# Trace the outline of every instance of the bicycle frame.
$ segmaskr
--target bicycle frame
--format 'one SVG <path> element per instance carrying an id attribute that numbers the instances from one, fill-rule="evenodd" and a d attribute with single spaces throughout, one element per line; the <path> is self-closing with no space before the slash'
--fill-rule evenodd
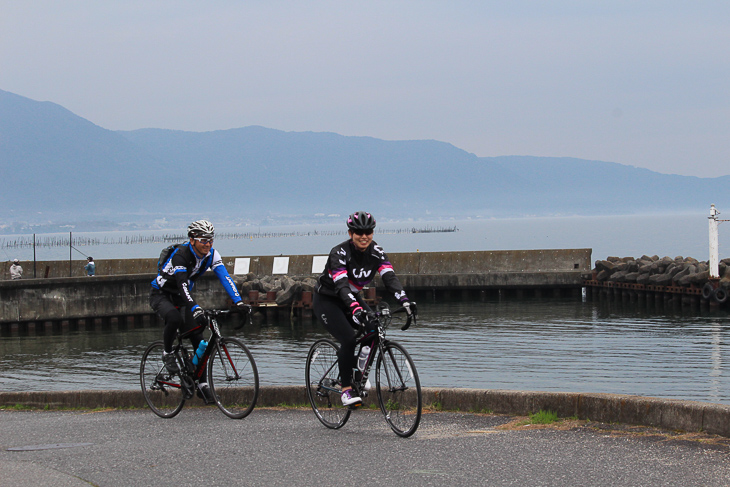
<path id="1" fill-rule="evenodd" d="M 361 376 L 359 380 L 353 380 L 352 388 L 362 397 L 369 395 L 364 387 L 368 379 L 372 365 L 375 363 L 378 355 L 385 354 L 386 348 L 389 342 L 386 338 L 386 330 L 390 324 L 393 318 L 392 314 L 406 312 L 405 308 L 399 308 L 391 313 L 389 307 L 385 306 L 374 312 L 368 322 L 370 325 L 375 324 L 376 326 L 374 330 L 365 334 L 357 340 L 356 345 L 358 352 L 366 345 L 370 345 L 370 352 Z M 408 314 L 407 320 L 401 329 L 405 330 L 409 328 L 414 317 Z M 403 384 L 403 378 L 400 370 L 396 370 L 399 376 L 399 383 Z M 386 374 L 389 384 L 393 382 L 386 369 Z"/>
<path id="2" fill-rule="evenodd" d="M 361 373 L 357 368 L 348 372 L 353 374 L 352 387 L 359 397 L 367 396 L 369 392 L 365 388 L 371 371 L 375 365 L 374 391 L 385 420 L 394 432 L 401 437 L 408 437 L 415 432 L 420 421 L 422 406 L 422 398 L 419 378 L 414 364 L 408 353 L 399 343 L 386 339 L 386 331 L 392 320 L 391 311 L 383 302 L 376 313 L 368 310 L 365 329 L 370 330 L 362 336 L 355 337 L 360 353 L 363 346 L 370 345 L 371 349 Z M 330 429 L 339 429 L 347 422 L 353 409 L 357 408 L 359 404 L 348 407 L 341 404 L 342 378 L 339 372 L 338 347 L 336 343 L 326 337 L 316 341 L 310 348 L 307 358 L 305 373 L 308 397 L 313 410 L 320 422 Z M 407 329 L 416 316 L 409 314 L 406 324 L 400 329 Z M 400 308 L 392 313 L 405 312 L 407 308 Z"/>
<path id="3" fill-rule="evenodd" d="M 170 418 L 179 413 L 187 399 L 191 399 L 199 388 L 198 392 L 208 405 L 212 400 L 224 414 L 234 419 L 240 419 L 248 415 L 253 409 L 257 400 L 259 387 L 258 372 L 252 355 L 244 343 L 239 338 L 222 336 L 216 316 L 229 313 L 229 310 L 212 310 L 204 312 L 208 322 L 183 333 L 177 333 L 172 352 L 178 365 L 179 372 L 169 372 L 163 360 L 164 345 L 162 341 L 153 342 L 144 352 L 140 368 L 140 381 L 145 399 L 153 412 L 164 418 Z M 184 344 L 185 340 L 196 334 L 200 334 L 207 327 L 210 331 L 210 337 L 198 363 L 193 365 L 192 358 Z M 207 382 L 209 394 L 199 387 L 202 381 Z"/>
<path id="4" fill-rule="evenodd" d="M 207 367 L 207 363 L 211 355 L 216 351 L 220 351 L 220 341 L 222 337 L 216 317 L 220 315 L 230 313 L 230 310 L 207 310 L 206 315 L 208 319 L 207 327 L 211 330 L 211 335 L 203 355 L 199 360 L 197 365 L 193 370 L 191 359 L 186 369 L 192 377 L 194 381 L 199 381 L 205 372 Z M 207 325 L 200 325 L 177 336 L 178 343 L 174 349 L 176 353 L 179 349 L 185 358 L 190 357 L 183 344 L 183 340 L 202 330 Z M 224 354 L 230 359 L 227 349 Z M 238 372 L 234 370 L 234 371 L 238 379 Z"/>

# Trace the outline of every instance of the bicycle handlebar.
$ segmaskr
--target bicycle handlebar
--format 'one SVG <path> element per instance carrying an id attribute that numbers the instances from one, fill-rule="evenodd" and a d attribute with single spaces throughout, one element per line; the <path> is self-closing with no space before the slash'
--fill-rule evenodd
<path id="1" fill-rule="evenodd" d="M 388 308 L 375 312 L 370 311 L 366 315 L 368 319 L 368 322 L 375 321 L 379 321 L 380 316 L 389 316 L 395 314 L 407 312 L 407 307 L 401 307 L 392 311 Z M 406 320 L 405 324 L 401 328 L 402 332 L 406 330 L 410 327 L 412 323 L 416 323 L 417 319 L 417 315 L 414 313 L 409 313 Z M 364 333 L 365 329 L 368 325 L 362 325 L 357 335 Z"/>
<path id="2" fill-rule="evenodd" d="M 221 315 L 232 314 L 243 314 L 237 309 L 213 309 L 211 310 L 204 310 L 206 314 L 211 317 L 215 317 Z M 240 324 L 234 326 L 235 331 L 244 327 L 246 323 L 245 318 L 241 317 Z M 248 315 L 248 321 L 250 325 L 252 322 L 251 311 L 249 308 L 247 315 Z"/>
<path id="3" fill-rule="evenodd" d="M 208 315 L 212 316 L 216 316 L 231 313 L 231 310 L 227 309 L 207 309 L 203 311 Z"/>
<path id="4" fill-rule="evenodd" d="M 410 312 L 407 316 L 406 322 L 401 328 L 402 332 L 406 330 L 410 327 L 412 323 L 416 323 L 417 322 L 417 318 L 416 314 Z M 405 307 L 401 307 L 391 312 L 393 314 L 407 312 L 407 308 Z"/>

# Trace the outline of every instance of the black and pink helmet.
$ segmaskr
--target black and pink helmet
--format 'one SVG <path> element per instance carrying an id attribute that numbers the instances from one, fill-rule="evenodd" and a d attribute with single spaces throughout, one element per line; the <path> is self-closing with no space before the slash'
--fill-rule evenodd
<path id="1" fill-rule="evenodd" d="M 347 223 L 348 229 L 353 231 L 362 230 L 372 230 L 376 227 L 376 222 L 374 218 L 370 213 L 364 212 L 355 212 L 348 217 Z"/>

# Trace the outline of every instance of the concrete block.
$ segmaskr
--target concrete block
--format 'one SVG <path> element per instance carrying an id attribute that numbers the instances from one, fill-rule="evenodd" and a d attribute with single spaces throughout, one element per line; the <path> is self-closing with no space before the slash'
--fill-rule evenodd
<path id="1" fill-rule="evenodd" d="M 619 415 L 615 421 L 628 424 L 640 424 L 648 426 L 660 426 L 662 418 L 662 410 L 663 400 L 654 398 L 631 396 L 616 396 L 620 407 Z"/>
<path id="2" fill-rule="evenodd" d="M 730 406 L 717 404 L 706 404 L 704 409 L 702 426 L 702 430 L 707 433 L 730 437 Z"/>
<path id="3" fill-rule="evenodd" d="M 530 392 L 527 399 L 528 405 L 528 413 L 536 413 L 541 410 L 550 411 L 557 413 L 559 417 L 568 417 L 577 416 L 578 412 L 578 407 L 580 399 L 580 393 L 540 392 Z"/>
<path id="4" fill-rule="evenodd" d="M 257 406 L 262 407 L 275 407 L 283 404 L 290 405 L 296 405 L 309 404 L 305 386 L 273 386 L 260 388 L 259 395 L 257 402 Z"/>
<path id="5" fill-rule="evenodd" d="M 661 426 L 668 429 L 688 431 L 700 431 L 703 427 L 703 415 L 705 407 L 704 403 L 685 401 L 678 401 L 664 400 L 662 406 L 662 415 Z"/>
<path id="6" fill-rule="evenodd" d="M 585 419 L 593 421 L 608 422 L 617 422 L 620 416 L 622 405 L 622 397 L 609 394 L 582 394 L 579 399 L 577 407 L 578 411 L 577 415 L 579 419 Z"/>

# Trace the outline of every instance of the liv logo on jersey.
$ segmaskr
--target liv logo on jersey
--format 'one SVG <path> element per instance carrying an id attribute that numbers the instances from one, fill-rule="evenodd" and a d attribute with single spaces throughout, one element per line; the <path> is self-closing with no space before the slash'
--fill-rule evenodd
<path id="1" fill-rule="evenodd" d="M 362 269 L 357 270 L 353 269 L 353 276 L 358 279 L 368 278 L 371 274 L 371 270 L 366 271 Z"/>

